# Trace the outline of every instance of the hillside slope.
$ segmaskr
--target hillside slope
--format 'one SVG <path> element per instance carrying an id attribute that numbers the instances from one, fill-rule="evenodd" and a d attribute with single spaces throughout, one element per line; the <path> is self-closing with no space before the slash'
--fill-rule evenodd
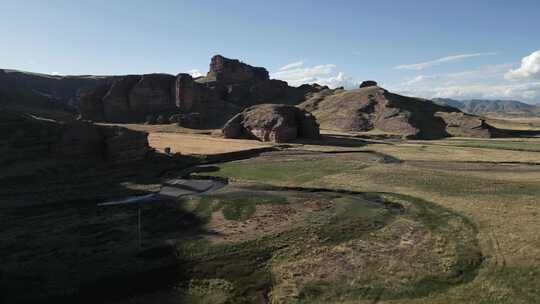
<path id="1" fill-rule="evenodd" d="M 102 82 L 106 82 L 110 77 L 102 76 L 60 76 L 41 74 L 15 70 L 0 69 L 0 105 L 5 106 L 20 106 L 51 109 L 59 109 L 69 111 L 74 111 L 78 108 L 77 97 L 77 93 L 81 88 L 88 87 L 92 87 Z"/>
<path id="2" fill-rule="evenodd" d="M 451 136 L 482 137 L 491 137 L 498 133 L 496 129 L 486 124 L 484 120 L 472 115 L 465 114 L 454 108 L 435 104 L 426 99 L 407 97 L 392 93 L 375 85 L 349 91 L 339 91 L 314 94 L 305 102 L 299 106 L 310 112 L 316 117 L 322 128 L 346 131 L 369 131 L 375 129 L 390 133 L 399 134 L 408 138 L 433 139 Z"/>
<path id="3" fill-rule="evenodd" d="M 446 98 L 436 98 L 432 101 L 440 105 L 441 105 L 454 107 L 464 112 L 477 115 L 495 113 L 500 113 L 504 114 L 509 113 L 516 113 L 531 114 L 540 113 L 540 110 L 537 106 L 518 101 L 510 100 L 483 100 L 479 99 L 465 100 L 458 100 Z"/>

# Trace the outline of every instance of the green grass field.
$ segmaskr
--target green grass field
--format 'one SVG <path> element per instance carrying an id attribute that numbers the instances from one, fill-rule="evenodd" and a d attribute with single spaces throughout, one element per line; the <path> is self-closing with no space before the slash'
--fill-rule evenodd
<path id="1" fill-rule="evenodd" d="M 6 291 L 2 296 L 10 302 L 50 299 L 67 300 L 76 292 L 98 302 L 122 304 L 145 303 L 402 303 L 540 303 L 540 221 L 540 169 L 531 163 L 540 153 L 487 147 L 503 144 L 535 147 L 538 141 L 482 141 L 482 149 L 460 146 L 467 139 L 439 142 L 409 142 L 346 148 L 346 153 L 319 153 L 316 149 L 341 152 L 342 147 L 308 147 L 311 151 L 301 150 L 302 146 L 296 146 L 285 153 L 272 152 L 250 159 L 221 163 L 195 174 L 199 179 L 207 175 L 229 180 L 229 186 L 207 195 L 142 205 L 142 249 L 137 247 L 137 210 L 135 206 L 97 207 L 93 201 L 70 201 L 65 203 L 6 209 L 0 223 L 1 253 L 4 258 L 0 279 Z M 155 180 L 144 178 L 137 184 L 121 185 L 120 190 L 138 189 L 134 193 L 155 188 Z M 389 163 L 381 161 L 385 154 L 402 160 Z M 505 160 L 519 164 L 499 165 Z M 481 161 L 472 164 L 470 155 Z"/>
<path id="2" fill-rule="evenodd" d="M 437 290 L 444 290 L 472 277 L 481 260 L 481 256 L 475 235 L 476 231 L 473 225 L 461 216 L 429 202 L 402 195 L 384 194 L 345 195 L 334 193 L 308 193 L 289 192 L 289 202 L 272 200 L 259 201 L 259 204 L 287 204 L 298 207 L 304 202 L 314 199 L 333 204 L 329 208 L 303 215 L 301 220 L 287 230 L 271 233 L 251 241 L 214 244 L 205 240 L 188 241 L 178 245 L 179 256 L 190 268 L 191 281 L 180 283 L 177 291 L 183 299 L 196 302 L 220 298 L 225 302 L 250 303 L 257 301 L 270 290 L 271 300 L 280 303 L 316 303 L 330 301 L 372 301 L 376 299 L 399 299 L 403 297 L 416 298 Z M 239 203 L 236 191 L 230 196 L 226 194 L 218 196 L 222 204 Z M 208 198 L 192 200 L 193 211 L 208 203 Z M 411 231 L 409 243 L 394 247 L 404 239 L 400 234 L 404 231 Z M 252 217 L 241 218 L 235 217 L 232 221 L 244 220 Z M 413 242 L 414 238 L 421 238 L 422 242 Z M 258 198 L 257 191 L 250 196 Z M 430 268 L 413 266 L 430 265 Z M 388 276 L 396 276 L 395 278 L 389 281 Z M 371 251 L 358 250 L 363 247 Z"/>
<path id="3" fill-rule="evenodd" d="M 451 165 L 434 170 L 405 165 L 368 164 L 353 161 L 330 164 L 327 159 L 309 161 L 308 178 L 295 179 L 297 168 L 289 163 L 265 163 L 257 159 L 228 163 L 219 166 L 219 170 L 210 174 L 228 178 L 241 184 L 268 184 L 278 186 L 295 186 L 362 191 L 376 191 L 402 194 L 411 200 L 436 202 L 431 206 L 437 206 L 426 223 L 433 229 L 445 229 L 438 218 L 445 210 L 463 215 L 463 219 L 472 230 L 477 231 L 478 249 L 482 256 L 482 263 L 470 275 L 442 288 L 434 278 L 429 278 L 418 285 L 412 284 L 405 288 L 386 289 L 375 297 L 380 303 L 534 303 L 540 301 L 540 283 L 537 259 L 540 254 L 540 238 L 536 232 L 540 227 L 536 219 L 539 214 L 540 178 L 538 171 L 499 171 L 491 169 L 479 169 L 473 172 L 462 172 L 453 170 Z M 305 282 L 304 289 L 299 289 L 292 283 L 306 276 L 300 269 L 310 269 L 314 271 L 320 263 L 329 263 L 337 258 L 334 254 L 312 257 L 316 262 L 296 261 L 273 270 L 274 276 L 292 278 L 281 290 L 282 284 L 273 287 L 271 294 L 277 303 L 288 303 L 291 290 L 295 290 L 295 301 L 302 303 L 330 302 L 335 303 L 371 303 L 365 299 L 373 296 L 367 290 L 377 293 L 379 286 L 374 285 L 367 289 L 358 288 L 353 291 L 347 288 L 351 282 L 346 279 L 334 277 L 317 281 Z M 364 210 L 359 206 L 340 212 L 341 207 L 336 206 L 335 219 L 342 215 L 367 214 L 374 215 L 372 210 Z M 326 225 L 325 229 L 330 234 L 343 236 L 343 242 L 351 242 L 345 230 L 334 230 L 337 226 Z M 452 147 L 441 145 L 441 151 L 451 151 Z M 346 225 L 351 217 L 336 222 Z M 395 155 L 399 155 L 400 146 L 394 146 Z M 465 260 L 474 261 L 474 254 L 471 254 Z M 290 260 L 296 260 L 297 256 L 286 256 Z M 341 202 L 346 204 L 348 198 L 342 198 Z M 430 144 L 432 150 L 436 151 L 437 147 Z M 500 142 L 494 142 L 492 146 L 499 146 Z M 437 243 L 430 245 L 434 251 Z M 387 276 L 386 280 L 392 281 L 392 276 Z M 454 147 L 460 151 L 465 147 Z M 485 161 L 490 161 L 488 153 Z M 519 147 L 527 145 L 519 143 Z M 405 146 L 407 153 L 410 148 Z"/>
<path id="4" fill-rule="evenodd" d="M 452 145 L 463 147 L 478 148 L 495 149 L 510 150 L 517 151 L 521 151 L 540 152 L 540 142 L 522 141 L 505 141 L 483 140 L 455 140 L 457 141 L 452 141 Z"/>

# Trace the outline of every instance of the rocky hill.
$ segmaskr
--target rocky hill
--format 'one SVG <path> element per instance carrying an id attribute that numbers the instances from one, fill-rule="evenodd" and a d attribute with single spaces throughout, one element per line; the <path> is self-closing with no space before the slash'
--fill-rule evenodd
<path id="1" fill-rule="evenodd" d="M 157 153 L 149 146 L 147 133 L 116 126 L 104 126 L 76 120 L 60 122 L 0 108 L 0 184 L 0 207 L 19 206 L 47 203 L 97 201 L 114 197 L 136 195 L 150 189 L 152 184 L 156 182 L 163 171 L 183 165 L 192 161 L 181 156 L 173 157 Z M 134 188 L 128 185 L 139 183 L 145 186 Z"/>
<path id="2" fill-rule="evenodd" d="M 0 110 L 0 134 L 1 152 L 0 163 L 4 165 L 17 162 L 60 160 L 79 161 L 95 161 L 111 163 L 118 163 L 144 160 L 146 156 L 151 150 L 149 146 L 146 133 L 134 131 L 119 127 L 105 126 L 100 126 L 85 122 L 79 121 L 64 123 L 15 112 Z"/>
<path id="3" fill-rule="evenodd" d="M 5 106 L 22 106 L 49 109 L 56 109 L 74 112 L 78 110 L 77 94 L 80 89 L 86 87 L 93 87 L 102 82 L 106 82 L 109 77 L 97 76 L 58 76 L 42 74 L 13 70 L 4 70 L 0 69 L 0 105 Z"/>
<path id="4" fill-rule="evenodd" d="M 455 135 L 481 137 L 489 137 L 498 132 L 478 117 L 464 114 L 458 109 L 473 113 L 494 109 L 496 104 L 501 110 L 526 109 L 533 106 L 514 102 L 495 101 L 491 102 L 442 100 L 437 101 L 440 105 L 424 99 L 407 97 L 391 93 L 381 88 L 373 81 L 365 81 L 358 90 L 346 91 L 341 88 L 333 89 L 315 84 L 292 87 L 282 80 L 270 79 L 268 71 L 264 68 L 251 66 L 238 60 L 216 55 L 211 60 L 207 76 L 195 78 L 188 74 L 182 73 L 175 76 L 167 74 L 155 74 L 112 76 L 55 76 L 0 69 L 0 105 L 7 106 L 19 105 L 77 111 L 83 120 L 99 122 L 128 123 L 132 122 L 165 123 L 175 122 L 190 128 L 218 128 L 244 109 L 261 104 L 274 104 L 297 105 L 302 103 L 302 108 L 313 113 L 323 128 L 343 130 L 365 131 L 374 129 L 416 138 L 437 138 Z"/>
<path id="5" fill-rule="evenodd" d="M 197 114 L 202 127 L 218 127 L 246 107 L 263 103 L 297 104 L 304 100 L 304 95 L 313 90 L 318 90 L 317 86 L 307 85 L 297 88 L 288 86 L 286 82 L 269 78 L 269 73 L 265 68 L 252 66 L 235 59 L 229 59 L 217 54 L 212 59 L 206 76 L 195 79 L 188 74 L 179 74 L 175 76 L 166 74 L 156 74 L 113 76 L 56 76 L 8 70 L 0 70 L 0 105 L 26 105 L 35 107 L 52 108 L 56 107 L 65 110 L 78 111 L 83 119 L 104 122 L 143 122 L 162 117 L 161 121 L 169 122 L 171 116 Z"/>
<path id="6" fill-rule="evenodd" d="M 466 113 L 478 115 L 494 113 L 497 114 L 501 114 L 522 113 L 526 115 L 533 115 L 536 113 L 540 113 L 540 110 L 537 106 L 518 101 L 510 100 L 483 100 L 479 99 L 465 100 L 459 100 L 444 98 L 436 98 L 432 101 L 440 105 L 449 106 L 456 108 Z"/>
<path id="7" fill-rule="evenodd" d="M 498 131 L 489 125 L 482 119 L 476 116 L 466 114 L 454 108 L 435 104 L 425 99 L 409 97 L 394 94 L 378 86 L 373 82 L 361 84 L 359 89 L 347 91 L 339 90 L 325 90 L 309 95 L 307 100 L 299 106 L 312 113 L 320 124 L 321 128 L 348 131 L 363 131 L 378 130 L 390 133 L 402 135 L 408 138 L 433 139 L 451 136 L 484 137 L 493 137 Z"/>

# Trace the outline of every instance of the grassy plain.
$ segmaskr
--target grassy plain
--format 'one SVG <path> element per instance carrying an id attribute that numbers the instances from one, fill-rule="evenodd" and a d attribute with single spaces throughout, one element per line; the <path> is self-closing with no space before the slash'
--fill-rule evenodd
<path id="1" fill-rule="evenodd" d="M 381 298 L 378 303 L 535 303 L 540 301 L 540 238 L 539 234 L 540 196 L 540 153 L 536 152 L 537 139 L 508 141 L 490 140 L 483 141 L 480 148 L 477 140 L 458 139 L 442 141 L 393 143 L 389 144 L 371 144 L 357 148 L 303 146 L 307 149 L 328 152 L 350 150 L 369 150 L 387 154 L 403 161 L 398 164 L 368 163 L 351 160 L 329 165 L 326 158 L 310 160 L 310 166 L 303 171 L 313 178 L 297 180 L 298 169 L 288 163 L 268 163 L 262 158 L 223 164 L 214 175 L 227 176 L 240 183 L 265 183 L 278 186 L 296 186 L 361 191 L 390 192 L 422 199 L 462 215 L 471 221 L 478 233 L 478 241 L 484 259 L 475 276 L 469 280 L 446 289 L 427 292 L 418 297 L 409 296 L 393 299 Z M 337 168 L 336 172 L 326 172 L 328 167 Z M 473 168 L 465 170 L 458 169 L 468 165 Z M 335 303 L 343 300 L 334 298 Z M 522 147 L 530 147 L 526 152 Z M 289 179 L 281 178 L 285 174 Z"/>
<path id="2" fill-rule="evenodd" d="M 292 143 L 280 151 L 267 152 L 253 158 L 207 166 L 194 176 L 228 179 L 229 186 L 205 196 L 163 201 L 142 206 L 142 249 L 137 248 L 136 206 L 97 207 L 96 202 L 74 199 L 69 202 L 3 209 L 0 252 L 5 259 L 0 272 L 0 281 L 7 292 L 1 295 L 8 300 L 50 301 L 79 301 L 83 296 L 90 302 L 117 303 L 479 303 L 540 303 L 540 295 L 540 143 L 539 139 L 498 139 L 482 140 L 461 138 L 431 141 L 405 141 L 392 138 L 365 138 L 360 135 L 325 132 L 324 140 Z M 258 142 L 223 140 L 197 131 L 170 131 L 169 127 L 133 126 L 148 130 L 155 148 L 178 145 L 178 151 L 187 154 L 210 154 L 269 146 Z M 143 194 L 157 190 L 161 185 L 153 177 L 129 185 L 120 185 L 121 193 Z M 4 179 L 13 177 L 6 171 Z"/>

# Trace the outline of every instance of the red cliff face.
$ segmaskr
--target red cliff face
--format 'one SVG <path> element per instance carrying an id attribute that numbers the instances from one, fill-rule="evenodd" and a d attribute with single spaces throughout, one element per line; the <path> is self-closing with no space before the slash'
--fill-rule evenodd
<path id="1" fill-rule="evenodd" d="M 130 107 L 132 112 L 139 117 L 143 117 L 149 114 L 159 114 L 163 112 L 174 110 L 175 106 L 175 103 L 172 96 L 172 90 L 174 85 L 175 77 L 171 75 L 163 74 L 148 74 L 142 76 L 140 79 L 130 91 L 129 100 Z"/>
<path id="2" fill-rule="evenodd" d="M 216 81 L 225 84 L 233 84 L 249 82 L 257 82 L 269 80 L 269 73 L 265 68 L 252 66 L 241 62 L 239 60 L 226 58 L 220 55 L 212 56 L 209 72 L 207 74 L 207 79 L 211 81 Z"/>
<path id="3" fill-rule="evenodd" d="M 193 112 L 204 113 L 207 108 L 212 104 L 219 102 L 220 99 L 216 91 L 201 83 L 196 82 L 190 74 L 179 74 L 176 76 L 175 87 L 175 95 L 174 97 L 176 106 L 180 112 L 185 113 Z"/>
<path id="4" fill-rule="evenodd" d="M 218 127 L 244 108 L 263 103 L 297 104 L 305 99 L 304 95 L 316 88 L 312 86 L 291 87 L 284 81 L 269 79 L 269 73 L 265 68 L 248 65 L 238 60 L 217 55 L 212 58 L 207 76 L 194 79 L 190 74 L 180 74 L 176 76 L 165 74 L 156 74 L 113 76 L 55 76 L 14 71 L 0 70 L 0 98 L 5 102 L 17 104 L 27 103 L 33 106 L 39 105 L 48 108 L 59 105 L 70 106 L 73 113 L 78 109 L 82 119 L 100 122 L 119 122 L 117 123 L 156 121 L 158 116 L 168 118 L 174 115 L 197 114 L 203 126 L 210 127 Z"/>
<path id="5" fill-rule="evenodd" d="M 129 96 L 132 89 L 139 80 L 140 82 L 141 76 L 135 75 L 120 77 L 113 82 L 107 93 L 103 98 L 102 103 L 103 103 L 105 120 L 115 122 L 129 122 L 131 114 L 131 106 Z"/>
<path id="6" fill-rule="evenodd" d="M 142 121 L 148 115 L 158 115 L 165 112 L 172 112 L 176 111 L 174 92 L 175 86 L 175 76 L 164 74 L 146 74 L 142 75 L 114 76 L 108 82 L 92 87 L 80 89 L 78 96 L 80 113 L 82 118 L 87 120 L 113 122 L 131 122 Z"/>

